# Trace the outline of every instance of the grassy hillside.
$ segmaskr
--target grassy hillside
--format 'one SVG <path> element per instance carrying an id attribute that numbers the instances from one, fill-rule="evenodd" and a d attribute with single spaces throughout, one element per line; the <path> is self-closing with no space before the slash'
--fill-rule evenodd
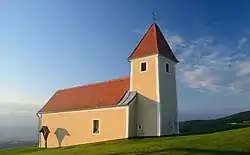
<path id="1" fill-rule="evenodd" d="M 209 134 L 172 137 L 150 138 L 139 139 L 123 140 L 114 141 L 108 142 L 104 142 L 92 144 L 54 149 L 40 149 L 36 147 L 29 147 L 18 149 L 12 149 L 4 150 L 0 151 L 0 154 L 7 155 L 105 155 L 132 154 L 157 154 L 186 155 L 250 155 L 250 128 L 242 128 L 244 129 L 239 129 L 221 132 Z"/>
<path id="2" fill-rule="evenodd" d="M 183 134 L 190 134 L 209 133 L 218 132 L 228 130 L 242 128 L 246 127 L 250 127 L 250 111 L 245 111 L 247 112 L 243 112 L 225 117 L 217 119 L 211 120 L 197 120 L 182 122 L 180 124 L 180 132 Z"/>

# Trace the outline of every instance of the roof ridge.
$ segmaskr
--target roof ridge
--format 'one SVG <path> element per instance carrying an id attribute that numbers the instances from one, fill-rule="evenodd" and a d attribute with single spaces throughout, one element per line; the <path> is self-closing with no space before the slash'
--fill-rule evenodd
<path id="1" fill-rule="evenodd" d="M 159 38 L 157 34 L 157 31 L 159 31 L 159 28 L 157 24 L 155 22 L 155 28 L 156 40 L 156 44 L 158 52 L 157 50 L 158 54 L 160 52 L 159 49 Z M 166 38 L 164 37 L 163 35 L 164 39 Z M 161 33 L 161 32 L 160 31 L 160 33 Z"/>
<path id="2" fill-rule="evenodd" d="M 57 91 L 60 91 L 67 90 L 80 88 L 85 87 L 93 86 L 102 84 L 106 83 L 110 83 L 115 81 L 119 81 L 131 78 L 128 76 L 127 77 L 117 78 L 109 80 L 97 82 L 95 83 L 86 84 L 86 85 L 77 86 L 69 88 L 61 89 Z"/>
<path id="3" fill-rule="evenodd" d="M 167 36 L 166 38 L 164 35 L 157 24 L 155 24 L 155 29 L 157 37 L 156 36 L 157 48 L 159 50 L 160 49 L 160 45 L 162 44 L 159 43 L 160 39 L 159 37 L 160 37 L 164 40 L 163 41 L 166 45 L 168 49 L 169 51 L 170 49 L 171 54 L 170 52 L 170 57 L 167 58 L 170 59 L 171 59 L 177 62 L 177 63 L 179 62 L 173 52 L 167 40 Z M 164 51 L 159 51 L 158 50 L 159 54 L 160 54 Z"/>

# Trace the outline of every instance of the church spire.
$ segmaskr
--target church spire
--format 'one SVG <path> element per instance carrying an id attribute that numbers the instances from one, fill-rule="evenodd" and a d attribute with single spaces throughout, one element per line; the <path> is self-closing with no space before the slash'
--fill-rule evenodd
<path id="1" fill-rule="evenodd" d="M 128 58 L 130 60 L 136 58 L 143 57 L 148 55 L 157 54 L 161 55 L 177 63 L 179 62 L 176 58 L 171 49 L 164 36 L 160 30 L 157 24 L 154 22 L 149 28 L 140 41 L 134 50 L 130 55 Z"/>

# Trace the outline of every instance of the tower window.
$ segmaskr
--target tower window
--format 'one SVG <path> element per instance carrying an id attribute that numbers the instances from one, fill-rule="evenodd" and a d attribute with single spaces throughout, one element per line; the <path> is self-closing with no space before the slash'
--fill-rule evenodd
<path id="1" fill-rule="evenodd" d="M 93 132 L 92 130 L 93 134 L 99 134 L 100 133 L 99 124 L 99 120 L 93 120 Z"/>
<path id="2" fill-rule="evenodd" d="M 165 62 L 165 72 L 170 73 L 170 66 L 168 62 Z"/>
<path id="3" fill-rule="evenodd" d="M 140 71 L 143 72 L 147 71 L 147 63 L 145 62 L 141 62 L 140 67 Z"/>

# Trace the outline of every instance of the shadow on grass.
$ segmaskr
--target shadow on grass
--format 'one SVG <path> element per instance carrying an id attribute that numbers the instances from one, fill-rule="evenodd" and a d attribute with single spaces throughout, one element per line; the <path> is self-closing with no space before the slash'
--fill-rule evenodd
<path id="1" fill-rule="evenodd" d="M 170 152 L 174 153 L 174 152 L 193 154 L 200 154 L 217 155 L 250 155 L 250 152 L 238 151 L 229 151 L 215 150 L 207 149 L 191 148 L 173 148 L 169 149 L 166 149 L 158 150 L 150 152 L 146 152 L 143 154 L 149 154 L 162 153 L 166 152 L 167 153 L 172 153 Z"/>

